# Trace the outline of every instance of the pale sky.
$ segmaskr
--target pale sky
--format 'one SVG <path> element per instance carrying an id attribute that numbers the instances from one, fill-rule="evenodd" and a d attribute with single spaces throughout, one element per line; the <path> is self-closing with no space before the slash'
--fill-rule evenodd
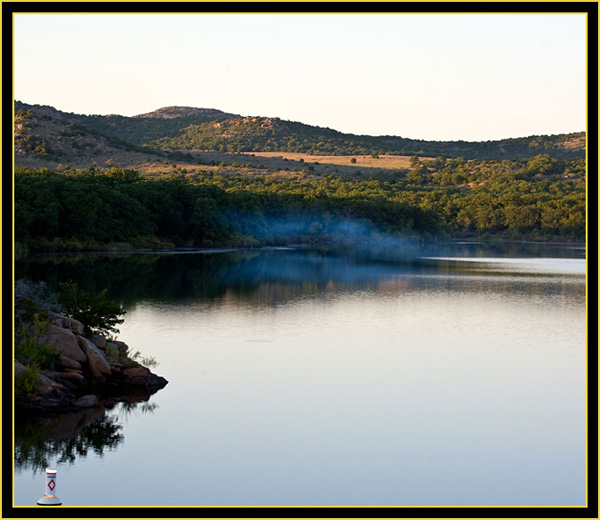
<path id="1" fill-rule="evenodd" d="M 278 117 L 356 134 L 390 135 L 429 140 L 486 140 L 581 131 L 586 129 L 586 14 L 144 14 L 15 14 L 14 19 L 14 98 L 25 103 L 49 105 L 64 111 L 85 114 L 118 114 L 130 116 L 173 105 L 212 108 L 243 115 Z"/>

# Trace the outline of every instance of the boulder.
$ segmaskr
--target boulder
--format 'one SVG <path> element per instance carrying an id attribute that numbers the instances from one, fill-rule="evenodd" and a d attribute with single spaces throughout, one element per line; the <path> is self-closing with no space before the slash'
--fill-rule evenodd
<path id="1" fill-rule="evenodd" d="M 129 348 L 124 342 L 110 340 L 100 335 L 94 335 L 90 340 L 83 336 L 84 326 L 76 320 L 56 313 L 48 313 L 50 323 L 43 334 L 36 333 L 34 326 L 30 325 L 29 333 L 35 336 L 39 346 L 48 345 L 61 354 L 53 370 L 44 370 L 39 373 L 35 391 L 15 397 L 15 402 L 19 412 L 44 414 L 48 412 L 53 415 L 75 411 L 80 414 L 90 414 L 101 408 L 99 401 L 110 395 L 119 396 L 117 400 L 127 400 L 136 399 L 147 400 L 148 396 L 162 388 L 168 383 L 166 379 L 156 375 L 127 356 Z M 24 365 L 15 360 L 14 367 L 15 378 L 21 376 L 27 370 Z M 86 395 L 93 391 L 95 395 Z"/>
<path id="2" fill-rule="evenodd" d="M 82 335 L 84 331 L 84 325 L 76 319 L 66 316 L 58 314 L 53 312 L 48 312 L 48 318 L 51 323 L 73 331 L 77 335 Z M 58 323 L 60 320 L 60 324 Z"/>
<path id="3" fill-rule="evenodd" d="M 62 367 L 66 369 L 71 369 L 80 370 L 81 368 L 81 363 L 77 361 L 71 359 L 63 355 L 62 354 L 60 360 L 58 360 L 57 365 Z"/>
<path id="4" fill-rule="evenodd" d="M 111 371 L 113 375 L 120 375 L 124 372 L 123 371 L 122 365 L 118 364 L 110 363 Z"/>
<path id="5" fill-rule="evenodd" d="M 57 315 L 55 316 L 53 316 L 51 315 L 55 313 L 49 313 L 49 317 L 48 317 L 51 324 L 62 328 L 63 324 L 62 321 L 62 317 Z"/>
<path id="6" fill-rule="evenodd" d="M 77 338 L 81 336 L 76 336 L 69 330 L 51 324 L 45 334 L 38 336 L 38 345 L 41 346 L 45 344 L 49 345 L 69 359 L 79 362 L 83 362 L 87 361 L 87 356 L 80 347 L 77 340 Z"/>
<path id="7" fill-rule="evenodd" d="M 87 395 L 81 397 L 74 402 L 74 406 L 82 408 L 89 408 L 97 406 L 98 400 L 96 395 L 91 394 Z"/>
<path id="8" fill-rule="evenodd" d="M 121 341 L 107 341 L 105 346 L 108 346 L 114 349 L 116 349 L 119 354 L 119 356 L 123 356 L 127 353 L 129 349 L 128 345 Z"/>
<path id="9" fill-rule="evenodd" d="M 122 354 L 126 354 L 129 350 L 129 346 L 125 343 L 121 341 L 117 341 L 115 342 L 117 346 L 117 347 Z"/>
<path id="10" fill-rule="evenodd" d="M 125 369 L 123 372 L 123 383 L 125 384 L 157 390 L 167 385 L 168 381 L 164 378 L 153 373 L 147 368 L 142 366 Z"/>
<path id="11" fill-rule="evenodd" d="M 62 327 L 63 321 L 63 319 L 66 319 L 66 317 L 57 313 L 50 311 L 48 313 L 48 319 L 51 323 L 56 325 Z"/>
<path id="12" fill-rule="evenodd" d="M 124 375 L 130 377 L 144 377 L 149 374 L 150 370 L 147 368 L 140 366 L 138 367 L 134 367 L 125 369 L 123 372 Z"/>
<path id="13" fill-rule="evenodd" d="M 42 375 L 46 378 L 56 382 L 62 373 L 60 372 L 49 370 L 43 370 Z"/>
<path id="14" fill-rule="evenodd" d="M 97 334 L 93 334 L 91 338 L 92 343 L 93 343 L 99 348 L 102 350 L 106 349 L 107 340 L 105 337 Z"/>
<path id="15" fill-rule="evenodd" d="M 16 361 L 14 363 L 14 373 L 15 379 L 20 376 L 24 374 L 26 367 L 22 364 Z"/>
<path id="16" fill-rule="evenodd" d="M 64 400 L 52 398 L 44 398 L 40 400 L 39 404 L 45 409 L 52 410 L 50 409 L 61 407 L 59 406 L 64 405 Z"/>
<path id="17" fill-rule="evenodd" d="M 82 335 L 84 332 L 84 325 L 80 322 L 77 320 L 70 318 L 68 318 L 69 322 L 68 323 L 68 328 L 70 328 L 74 333 L 78 335 Z"/>
<path id="18" fill-rule="evenodd" d="M 81 371 L 71 370 L 60 372 L 49 372 L 44 375 L 56 382 L 61 384 L 70 390 L 74 392 L 80 391 L 88 386 L 88 383 Z"/>
<path id="19" fill-rule="evenodd" d="M 128 368 L 123 371 L 123 383 L 128 385 L 143 386 L 146 384 L 146 376 L 150 373 L 149 369 L 140 366 L 138 367 Z"/>
<path id="20" fill-rule="evenodd" d="M 110 365 L 103 352 L 89 340 L 79 335 L 78 340 L 79 344 L 87 357 L 88 361 L 88 367 L 93 377 L 100 380 L 103 380 L 111 374 L 111 370 Z"/>
<path id="21" fill-rule="evenodd" d="M 145 384 L 147 388 L 155 389 L 156 390 L 164 388 L 169 382 L 163 377 L 157 375 L 151 372 L 145 379 Z"/>
<path id="22" fill-rule="evenodd" d="M 51 399 L 63 397 L 72 395 L 71 393 L 65 386 L 42 374 L 39 374 L 37 381 L 37 392 L 42 398 Z"/>

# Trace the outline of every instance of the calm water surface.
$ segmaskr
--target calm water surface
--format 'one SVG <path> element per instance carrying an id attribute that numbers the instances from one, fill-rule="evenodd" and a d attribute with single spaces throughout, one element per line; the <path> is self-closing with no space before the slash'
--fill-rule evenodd
<path id="1" fill-rule="evenodd" d="M 414 249 L 405 254 L 344 254 L 291 250 L 30 259 L 17 265 L 17 275 L 53 283 L 70 279 L 91 290 L 108 287 L 110 296 L 121 301 L 128 310 L 118 338 L 161 363 L 154 371 L 168 378 L 170 384 L 145 402 L 37 425 L 18 423 L 14 499 L 16 505 L 34 505 L 43 493 L 46 465 L 58 469 L 58 495 L 65 505 L 580 505 L 586 504 L 586 369 L 585 254 L 582 248 L 549 246 L 493 246 L 462 244 L 435 250 Z"/>

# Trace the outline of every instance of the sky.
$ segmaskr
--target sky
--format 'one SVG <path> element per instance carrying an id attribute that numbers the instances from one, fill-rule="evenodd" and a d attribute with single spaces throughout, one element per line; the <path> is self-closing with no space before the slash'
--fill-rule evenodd
<path id="1" fill-rule="evenodd" d="M 213 108 L 242 115 L 277 117 L 355 134 L 400 136 L 413 139 L 478 141 L 582 131 L 586 129 L 586 14 L 206 14 L 14 14 L 14 99 L 31 104 L 49 105 L 63 111 L 85 114 L 116 114 L 131 116 L 169 106 Z"/>

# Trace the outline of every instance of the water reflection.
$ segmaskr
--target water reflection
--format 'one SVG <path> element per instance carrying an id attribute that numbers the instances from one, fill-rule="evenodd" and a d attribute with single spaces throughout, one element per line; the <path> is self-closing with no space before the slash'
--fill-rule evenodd
<path id="1" fill-rule="evenodd" d="M 106 287 L 129 307 L 122 330 L 124 341 L 161 360 L 161 369 L 173 383 L 155 399 L 161 406 L 155 417 L 129 419 L 142 405 L 114 409 L 99 417 L 109 439 L 100 452 L 119 449 L 100 463 L 92 455 L 97 444 L 88 444 L 87 459 L 72 467 L 69 505 L 581 505 L 585 500 L 585 280 L 583 274 L 514 268 L 518 258 L 570 258 L 583 266 L 582 250 L 572 254 L 551 248 L 528 256 L 516 246 L 511 255 L 465 243 L 446 250 L 375 254 L 375 251 L 275 251 L 30 258 L 17 265 L 18 275 L 51 282 L 70 278 L 88 290 Z M 19 469 L 43 457 L 62 457 L 61 449 L 48 453 L 30 447 L 48 440 L 56 448 L 64 437 L 19 438 Z M 15 503 L 28 504 L 40 492 L 24 470 L 15 479 Z M 99 474 L 110 476 L 115 492 L 99 497 L 95 485 Z M 469 248 L 478 262 L 458 261 Z M 156 467 L 168 476 L 167 482 L 154 479 Z M 512 259 L 504 270 L 496 259 Z"/>
<path id="2" fill-rule="evenodd" d="M 479 276 L 478 282 L 485 283 L 485 275 L 500 274 L 508 276 L 503 282 L 519 281 L 524 282 L 534 277 L 546 277 L 555 273 L 525 269 L 520 272 L 512 261 L 510 269 L 497 268 L 500 263 L 484 263 L 485 258 L 511 258 L 511 254 L 532 252 L 527 250 L 526 244 L 517 244 L 502 255 L 499 247 L 470 244 L 460 244 L 451 246 L 426 248 L 414 246 L 396 249 L 338 251 L 330 250 L 261 250 L 212 253 L 196 252 L 164 254 L 94 255 L 44 256 L 32 257 L 16 264 L 16 278 L 27 277 L 35 281 L 43 280 L 53 289 L 59 281 L 76 281 L 85 291 L 98 292 L 107 287 L 110 298 L 119 300 L 126 308 L 147 300 L 182 304 L 193 301 L 216 302 L 230 298 L 277 305 L 297 298 L 334 291 L 361 290 L 376 291 L 384 284 L 423 285 L 425 277 L 462 275 Z M 581 248 L 535 245 L 538 253 L 550 258 L 570 256 L 579 270 L 583 264 Z M 458 261 L 468 254 L 473 259 L 481 259 L 479 263 Z M 568 282 L 568 275 L 579 276 L 582 272 L 565 272 L 561 280 Z M 560 260 L 555 260 L 559 270 L 564 268 Z"/>
<path id="3" fill-rule="evenodd" d="M 17 417 L 15 423 L 15 471 L 31 470 L 33 473 L 42 472 L 51 465 L 74 464 L 78 458 L 86 458 L 90 453 L 102 458 L 106 451 L 114 451 L 124 442 L 122 421 L 136 411 L 143 413 L 152 413 L 156 408 L 156 403 L 140 402 L 122 402 L 109 411 L 103 406 L 84 411 L 67 413 L 52 417 L 33 418 L 29 417 Z"/>

